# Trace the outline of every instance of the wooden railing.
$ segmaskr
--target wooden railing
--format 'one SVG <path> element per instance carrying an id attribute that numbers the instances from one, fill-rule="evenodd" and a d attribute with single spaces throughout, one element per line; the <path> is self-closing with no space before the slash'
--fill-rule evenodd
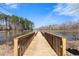
<path id="1" fill-rule="evenodd" d="M 24 53 L 26 49 L 29 45 L 32 40 L 36 34 L 35 32 L 32 32 L 27 34 L 14 38 L 14 55 L 17 56 L 22 56 Z"/>
<path id="2" fill-rule="evenodd" d="M 65 56 L 66 54 L 66 39 L 62 37 L 55 35 L 45 32 L 41 32 L 46 39 L 50 45 L 55 51 L 57 54 L 57 55 L 61 56 Z"/>

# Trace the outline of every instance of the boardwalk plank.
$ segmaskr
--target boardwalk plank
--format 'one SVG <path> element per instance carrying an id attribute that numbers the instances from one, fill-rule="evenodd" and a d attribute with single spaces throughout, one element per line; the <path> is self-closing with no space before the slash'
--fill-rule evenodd
<path id="1" fill-rule="evenodd" d="M 46 40 L 42 35 L 41 32 L 38 32 L 34 39 L 32 41 L 28 48 L 26 50 L 24 54 L 24 56 L 57 56 L 57 54 L 55 52 L 50 46 Z"/>

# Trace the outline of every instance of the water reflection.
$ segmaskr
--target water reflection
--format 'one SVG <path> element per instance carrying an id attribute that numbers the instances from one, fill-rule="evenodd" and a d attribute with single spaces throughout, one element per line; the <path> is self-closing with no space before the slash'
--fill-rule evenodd
<path id="1" fill-rule="evenodd" d="M 56 35 L 59 35 L 64 37 L 68 40 L 72 41 L 73 40 L 79 40 L 79 32 L 55 32 Z"/>
<path id="2" fill-rule="evenodd" d="M 13 56 L 13 39 L 18 36 L 28 33 L 30 31 L 0 31 L 0 56 Z"/>
<path id="3" fill-rule="evenodd" d="M 13 38 L 23 34 L 28 32 L 26 31 L 27 32 L 20 31 L 16 32 L 10 31 L 1 31 L 0 34 L 0 44 L 3 44 L 7 42 L 11 42 L 12 41 L 13 43 Z"/>

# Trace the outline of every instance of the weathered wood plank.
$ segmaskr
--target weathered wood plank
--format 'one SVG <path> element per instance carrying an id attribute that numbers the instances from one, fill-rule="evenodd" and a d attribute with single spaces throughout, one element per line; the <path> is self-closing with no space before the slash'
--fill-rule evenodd
<path id="1" fill-rule="evenodd" d="M 65 56 L 66 54 L 66 39 L 64 37 L 56 35 L 51 34 L 47 32 L 45 32 L 41 34 L 43 34 L 43 35 L 46 39 L 52 48 L 53 49 L 54 49 L 57 54 L 57 55 L 61 56 Z"/>
<path id="2" fill-rule="evenodd" d="M 15 38 L 14 41 L 14 55 L 17 56 L 22 56 L 26 49 L 27 48 L 34 37 L 35 36 L 35 32 L 33 32 L 23 35 L 20 36 Z"/>
<path id="3" fill-rule="evenodd" d="M 53 49 L 52 49 L 47 41 L 42 35 L 39 31 L 36 36 L 32 41 L 28 48 L 26 50 L 24 54 L 24 56 L 57 56 L 57 55 Z"/>

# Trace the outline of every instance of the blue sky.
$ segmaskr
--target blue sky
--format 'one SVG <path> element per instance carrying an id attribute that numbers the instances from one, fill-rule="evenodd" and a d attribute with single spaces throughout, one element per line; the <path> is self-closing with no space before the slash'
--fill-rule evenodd
<path id="1" fill-rule="evenodd" d="M 21 4 L 23 3 L 19 4 L 10 3 L 6 3 L 4 4 L 0 4 L 0 12 L 4 12 L 4 13 L 12 15 L 13 14 L 19 16 L 21 16 L 30 20 L 34 22 L 35 26 L 35 28 L 42 26 L 53 24 L 60 24 L 68 21 L 72 21 L 70 20 L 74 21 L 78 19 L 79 19 L 79 15 L 78 17 L 79 13 L 79 4 L 75 3 L 77 4 L 71 4 L 57 3 L 29 3 Z"/>

